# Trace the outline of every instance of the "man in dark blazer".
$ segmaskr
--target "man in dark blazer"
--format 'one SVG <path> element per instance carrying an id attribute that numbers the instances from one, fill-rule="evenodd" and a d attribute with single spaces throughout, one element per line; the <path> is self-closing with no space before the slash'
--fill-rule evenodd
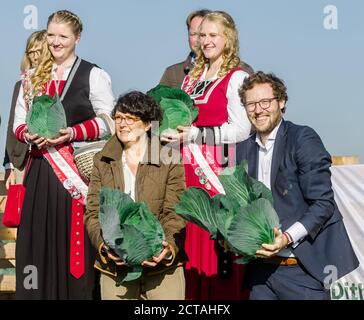
<path id="1" fill-rule="evenodd" d="M 168 86 L 181 88 L 182 83 L 184 78 L 189 72 L 193 67 L 194 59 L 195 55 L 195 51 L 198 45 L 198 29 L 201 22 L 204 16 L 211 12 L 211 11 L 207 9 L 203 9 L 190 13 L 186 20 L 188 35 L 189 46 L 191 51 L 186 60 L 176 64 L 167 67 L 160 81 L 160 84 L 168 85 Z"/>
<path id="2" fill-rule="evenodd" d="M 212 11 L 205 9 L 201 9 L 203 10 L 194 11 L 187 17 L 186 22 L 188 34 L 189 46 L 191 50 L 185 61 L 167 67 L 162 76 L 160 83 L 168 86 L 181 88 L 182 83 L 184 78 L 189 72 L 193 68 L 195 56 L 195 52 L 199 44 L 198 41 L 198 29 L 204 17 Z M 240 67 L 249 74 L 253 73 L 253 69 L 246 63 L 242 62 Z"/>
<path id="3" fill-rule="evenodd" d="M 340 213 L 334 200 L 330 174 L 331 158 L 317 133 L 309 127 L 297 125 L 283 119 L 288 98 L 284 82 L 272 74 L 266 74 L 260 71 L 246 78 L 238 93 L 256 133 L 237 145 L 237 161 L 247 160 L 250 175 L 264 183 L 272 191 L 275 209 L 280 219 L 281 230 L 275 230 L 275 240 L 273 244 L 264 244 L 256 253 L 257 259 L 248 265 L 246 280 L 248 286 L 251 290 L 250 299 L 330 299 L 329 290 L 330 283 L 355 269 L 359 264 L 350 242 Z"/>

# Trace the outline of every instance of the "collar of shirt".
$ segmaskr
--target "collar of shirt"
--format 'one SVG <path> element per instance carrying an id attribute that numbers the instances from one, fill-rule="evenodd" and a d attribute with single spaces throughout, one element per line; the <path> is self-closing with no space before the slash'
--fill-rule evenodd
<path id="1" fill-rule="evenodd" d="M 255 140 L 261 149 L 268 151 L 274 146 L 274 144 L 278 130 L 282 123 L 282 118 L 279 123 L 273 130 L 269 135 L 268 137 L 265 146 L 262 142 L 259 134 L 256 135 L 256 139 Z"/>
<path id="2" fill-rule="evenodd" d="M 62 80 L 66 80 L 67 79 L 72 67 L 74 63 L 77 58 L 77 56 L 75 56 L 75 57 L 69 65 L 65 66 L 64 71 L 62 77 L 62 79 L 58 79 L 57 72 L 57 64 L 54 63 L 52 67 L 52 79 Z"/>
<path id="3" fill-rule="evenodd" d="M 273 130 L 268 137 L 265 145 L 263 145 L 259 136 L 256 136 L 256 141 L 259 146 L 258 161 L 258 180 L 265 184 L 270 190 L 271 186 L 271 168 L 274 146 L 275 140 L 281 121 Z"/>
<path id="4" fill-rule="evenodd" d="M 209 64 L 205 64 L 205 67 L 203 72 L 199 80 L 200 81 L 206 81 L 206 77 L 207 71 L 208 73 Z M 217 76 L 219 69 L 214 76 L 213 76 L 209 79 L 207 81 L 213 81 L 217 79 Z"/>

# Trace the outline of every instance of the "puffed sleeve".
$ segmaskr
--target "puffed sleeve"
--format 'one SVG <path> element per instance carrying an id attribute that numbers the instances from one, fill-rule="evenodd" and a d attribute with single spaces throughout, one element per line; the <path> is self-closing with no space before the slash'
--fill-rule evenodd
<path id="1" fill-rule="evenodd" d="M 97 67 L 92 67 L 90 74 L 90 93 L 89 98 L 94 110 L 97 115 L 104 113 L 110 115 L 113 109 L 114 105 L 114 95 L 112 89 L 112 84 L 110 76 L 104 70 Z M 110 133 L 108 126 L 105 123 L 103 119 L 97 117 L 96 119 L 100 132 L 100 138 Z"/>
<path id="2" fill-rule="evenodd" d="M 238 70 L 234 72 L 229 81 L 227 91 L 227 97 L 228 103 L 227 107 L 228 113 L 228 122 L 224 123 L 221 127 L 221 136 L 219 140 L 223 143 L 234 143 L 242 141 L 248 138 L 250 134 L 251 129 L 251 125 L 246 113 L 245 109 L 240 100 L 238 92 L 239 89 L 243 83 L 244 80 L 249 74 L 241 70 Z"/>

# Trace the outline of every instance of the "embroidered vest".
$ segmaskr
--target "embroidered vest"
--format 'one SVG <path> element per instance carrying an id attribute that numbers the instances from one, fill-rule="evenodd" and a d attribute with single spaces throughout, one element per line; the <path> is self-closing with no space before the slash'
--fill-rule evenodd
<path id="1" fill-rule="evenodd" d="M 91 103 L 89 99 L 90 91 L 90 86 L 89 81 L 91 69 L 95 66 L 97 66 L 84 60 L 82 60 L 76 72 L 69 88 L 62 102 L 65 110 L 67 122 L 67 126 L 73 126 L 78 123 L 83 122 L 92 118 L 96 116 Z M 51 81 L 49 88 L 49 93 L 52 97 L 54 95 L 56 86 L 55 81 Z M 59 87 L 59 95 L 61 95 L 63 89 L 66 81 L 61 81 Z"/>
<path id="2" fill-rule="evenodd" d="M 195 103 L 195 106 L 199 108 L 199 114 L 193 125 L 198 127 L 205 126 L 219 126 L 228 121 L 228 113 L 227 106 L 228 100 L 226 95 L 229 82 L 234 72 L 238 70 L 243 70 L 239 67 L 236 67 L 223 77 L 210 82 L 207 81 L 192 83 L 193 88 L 189 87 L 191 81 L 188 75 L 185 78 L 182 89 L 188 92 Z"/>

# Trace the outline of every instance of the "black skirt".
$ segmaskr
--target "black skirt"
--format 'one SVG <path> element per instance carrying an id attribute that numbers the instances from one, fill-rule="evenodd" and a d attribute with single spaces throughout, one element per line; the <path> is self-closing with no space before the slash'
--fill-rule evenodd
<path id="1" fill-rule="evenodd" d="M 74 278 L 70 273 L 69 261 L 71 218 L 71 207 L 72 199 L 58 179 L 51 167 L 45 159 L 38 157 L 34 157 L 25 181 L 26 190 L 21 219 L 16 242 L 16 299 L 91 299 L 94 287 L 94 271 L 93 267 L 95 251 L 91 245 L 86 229 L 85 232 L 85 274 L 79 279 Z"/>

